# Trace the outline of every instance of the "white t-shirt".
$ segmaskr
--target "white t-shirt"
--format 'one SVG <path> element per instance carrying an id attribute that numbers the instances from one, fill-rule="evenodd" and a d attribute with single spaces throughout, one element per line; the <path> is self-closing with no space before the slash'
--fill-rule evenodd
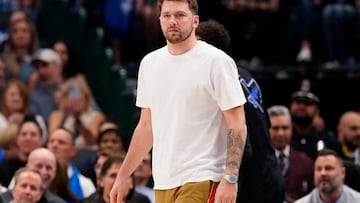
<path id="1" fill-rule="evenodd" d="M 233 59 L 220 50 L 200 40 L 195 47 L 186 53 L 174 56 L 169 53 L 166 46 L 145 56 L 141 63 L 139 73 L 136 106 L 151 109 L 153 136 L 153 165 L 154 189 L 169 189 L 180 186 L 188 182 L 196 182 L 208 180 L 220 181 L 224 173 L 227 147 L 226 143 L 227 137 L 226 133 L 227 129 L 222 111 L 230 109 L 244 104 L 246 100 L 238 79 L 237 67 Z"/>

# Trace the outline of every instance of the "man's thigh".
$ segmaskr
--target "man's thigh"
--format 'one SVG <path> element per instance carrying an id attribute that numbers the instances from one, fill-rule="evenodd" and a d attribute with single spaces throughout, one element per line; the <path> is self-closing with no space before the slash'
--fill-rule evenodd
<path id="1" fill-rule="evenodd" d="M 216 185 L 217 184 L 211 181 L 202 181 L 204 182 L 188 183 L 187 183 L 182 186 L 168 190 L 155 190 L 155 197 L 156 203 L 207 203 L 211 197 L 215 195 Z"/>

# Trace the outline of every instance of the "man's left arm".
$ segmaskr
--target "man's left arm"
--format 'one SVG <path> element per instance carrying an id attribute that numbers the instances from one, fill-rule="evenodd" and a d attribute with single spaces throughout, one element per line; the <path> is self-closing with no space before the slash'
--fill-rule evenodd
<path id="1" fill-rule="evenodd" d="M 220 182 L 219 186 L 218 186 L 215 198 L 215 203 L 228 202 L 235 203 L 238 188 L 237 179 L 240 166 L 243 156 L 243 154 L 247 137 L 247 131 L 245 115 L 244 109 L 244 105 L 242 105 L 222 112 L 226 121 L 228 127 L 227 138 L 227 150 L 226 167 L 224 173 L 224 178 Z"/>

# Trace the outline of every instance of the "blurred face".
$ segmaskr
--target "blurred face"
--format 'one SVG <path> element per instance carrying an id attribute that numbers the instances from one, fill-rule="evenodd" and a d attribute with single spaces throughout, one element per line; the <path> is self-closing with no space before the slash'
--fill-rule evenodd
<path id="1" fill-rule="evenodd" d="M 296 123 L 304 127 L 307 127 L 311 125 L 313 120 L 313 119 L 317 114 L 319 110 L 317 105 L 315 103 L 311 103 L 307 102 L 293 100 L 290 106 L 290 111 L 293 118 L 294 123 Z"/>
<path id="2" fill-rule="evenodd" d="M 15 24 L 14 29 L 12 34 L 11 32 L 11 37 L 10 37 L 13 43 L 13 45 L 17 48 L 26 48 L 30 46 L 31 42 L 31 36 L 30 27 L 28 23 L 24 21 L 19 21 Z"/>
<path id="3" fill-rule="evenodd" d="M 36 203 L 41 198 L 42 194 L 42 188 L 41 190 L 42 181 L 40 175 L 33 172 L 28 171 L 21 173 L 18 177 L 17 182 L 16 182 L 12 191 L 12 194 L 14 198 L 13 203 Z"/>
<path id="4" fill-rule="evenodd" d="M 282 151 L 290 141 L 292 134 L 292 126 L 291 121 L 289 117 L 285 115 L 279 115 L 275 116 L 270 116 L 271 127 L 270 128 L 270 134 L 272 145 L 277 149 Z"/>
<path id="5" fill-rule="evenodd" d="M 54 44 L 53 49 L 59 54 L 61 61 L 63 65 L 63 66 L 67 65 L 69 58 L 68 50 L 67 49 L 66 45 L 62 42 L 58 42 Z"/>
<path id="6" fill-rule="evenodd" d="M 151 160 L 150 154 L 147 154 L 144 158 L 140 164 L 136 169 L 134 172 L 134 177 L 137 178 L 148 178 L 152 175 Z"/>
<path id="7" fill-rule="evenodd" d="M 75 154 L 76 152 L 74 144 L 73 146 L 72 136 L 70 133 L 65 130 L 61 129 L 57 129 L 57 130 L 50 134 L 49 139 L 47 144 L 47 148 L 55 154 L 64 159 L 65 163 L 67 163 Z"/>
<path id="8" fill-rule="evenodd" d="M 59 73 L 58 72 L 59 68 L 57 64 L 52 63 L 48 63 L 41 61 L 35 61 L 34 64 L 35 67 L 39 76 L 40 81 L 46 85 L 51 85 L 53 84 L 55 79 Z"/>
<path id="9" fill-rule="evenodd" d="M 32 155 L 30 155 L 26 166 L 31 169 L 39 172 L 42 176 L 44 184 L 44 188 L 49 188 L 49 187 L 56 175 L 56 159 L 54 155 L 50 152 L 46 152 L 48 153 L 40 153 Z"/>
<path id="10" fill-rule="evenodd" d="M 20 112 L 23 108 L 24 104 L 22 96 L 20 90 L 17 85 L 13 84 L 6 90 L 5 95 L 5 103 L 8 108 L 10 111 L 11 112 Z"/>
<path id="11" fill-rule="evenodd" d="M 173 44 L 179 43 L 184 41 L 190 37 L 192 33 L 195 33 L 195 30 L 199 22 L 199 17 L 191 12 L 188 5 L 187 1 L 163 1 L 160 17 L 159 16 L 162 31 L 167 41 Z"/>
<path id="12" fill-rule="evenodd" d="M 314 179 L 315 185 L 319 188 L 320 192 L 326 194 L 330 194 L 337 190 L 342 185 L 345 175 L 345 168 L 341 166 L 341 165 L 334 155 L 327 155 L 325 156 L 321 156 L 316 159 L 315 164 Z"/>
<path id="13" fill-rule="evenodd" d="M 350 151 L 354 151 L 357 147 L 360 147 L 360 114 L 356 113 L 349 113 L 345 115 L 344 115 L 340 122 L 338 126 L 338 135 L 341 142 L 345 144 Z"/>
<path id="14" fill-rule="evenodd" d="M 113 165 L 107 170 L 105 175 L 100 177 L 100 179 L 99 183 L 101 188 L 103 188 L 103 196 L 105 201 L 110 199 L 109 198 L 110 192 L 114 184 L 117 174 L 118 170 L 120 169 L 121 165 L 120 163 L 113 163 Z M 134 187 L 133 184 L 132 179 L 130 176 L 127 181 L 128 185 L 128 190 L 126 194 L 126 196 L 133 187 Z"/>
<path id="15" fill-rule="evenodd" d="M 100 141 L 99 146 L 99 148 L 100 152 L 101 150 L 108 149 L 112 151 L 124 151 L 123 143 L 122 142 L 118 135 L 114 132 L 109 132 L 104 135 Z"/>
<path id="16" fill-rule="evenodd" d="M 40 130 L 37 125 L 32 122 L 27 122 L 23 124 L 18 133 L 17 139 L 17 143 L 19 150 L 21 154 L 28 154 L 35 149 L 41 147 L 43 142 L 42 137 L 40 133 Z"/>

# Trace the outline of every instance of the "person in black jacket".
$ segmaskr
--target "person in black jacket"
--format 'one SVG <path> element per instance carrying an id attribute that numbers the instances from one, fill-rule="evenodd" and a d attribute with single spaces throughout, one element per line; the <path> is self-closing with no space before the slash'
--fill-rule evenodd
<path id="1" fill-rule="evenodd" d="M 278 163 L 270 139 L 269 131 L 270 123 L 265 104 L 262 97 L 262 93 L 259 85 L 253 76 L 247 70 L 242 67 L 238 66 L 239 74 L 239 79 L 246 97 L 248 101 L 245 105 L 245 111 L 248 136 L 245 147 L 244 155 L 239 172 L 239 176 L 237 202 L 246 203 L 248 202 L 255 203 L 269 202 L 274 203 L 282 203 L 284 195 L 284 182 L 278 168 Z M 228 50 L 231 40 L 230 36 L 224 26 L 218 22 L 211 19 L 200 23 L 196 31 L 197 38 L 202 40 L 224 51 Z"/>

